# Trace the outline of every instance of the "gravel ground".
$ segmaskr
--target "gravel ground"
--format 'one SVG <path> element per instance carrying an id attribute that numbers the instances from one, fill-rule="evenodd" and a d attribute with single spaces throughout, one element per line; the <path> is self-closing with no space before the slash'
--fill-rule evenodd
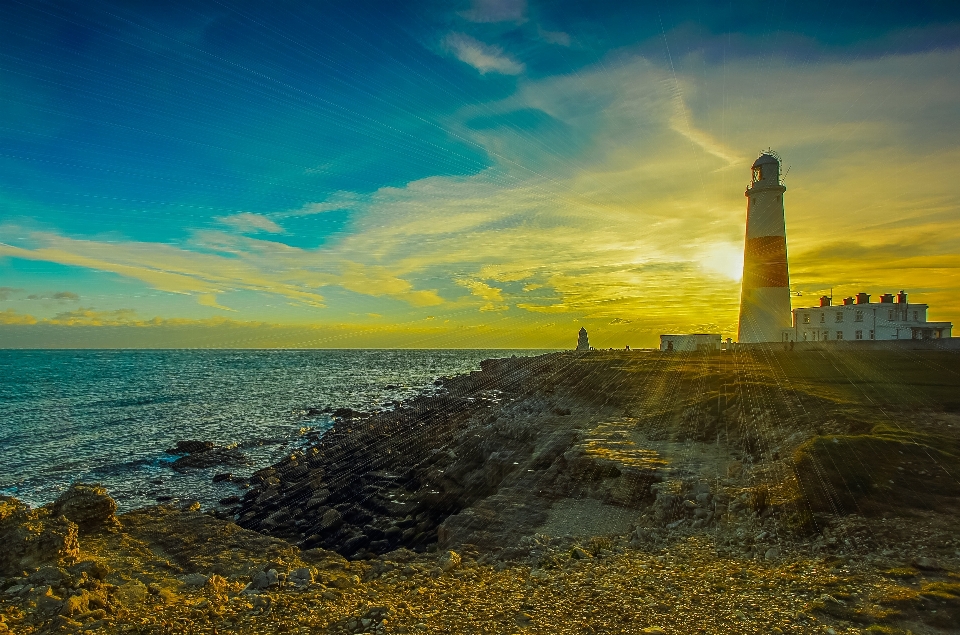
<path id="1" fill-rule="evenodd" d="M 891 568 L 855 558 L 785 558 L 774 561 L 719 556 L 709 535 L 691 536 L 667 548 L 650 551 L 631 548 L 624 538 L 595 538 L 580 544 L 546 539 L 534 545 L 539 565 L 496 561 L 475 552 L 419 554 L 402 551 L 368 562 L 349 562 L 331 553 L 270 550 L 271 560 L 239 562 L 261 570 L 279 566 L 279 583 L 253 593 L 244 591 L 253 575 L 182 574 L 149 556 L 157 551 L 126 532 L 91 541 L 91 556 L 113 569 L 103 582 L 86 580 L 86 589 L 106 589 L 109 606 L 70 617 L 42 615 L 40 596 L 51 594 L 43 587 L 13 596 L 9 586 L 0 606 L 6 627 L 16 633 L 66 632 L 127 633 L 554 633 L 932 633 L 955 632 L 960 611 L 960 575 L 946 570 L 925 571 L 909 566 Z M 142 598 L 131 599 L 125 590 L 138 579 L 155 579 Z M 295 587 L 295 567 L 309 570 L 313 581 Z M 242 544 L 243 535 L 231 534 L 232 545 Z M 223 571 L 222 560 L 211 568 Z M 120 548 L 101 552 L 100 547 Z"/>

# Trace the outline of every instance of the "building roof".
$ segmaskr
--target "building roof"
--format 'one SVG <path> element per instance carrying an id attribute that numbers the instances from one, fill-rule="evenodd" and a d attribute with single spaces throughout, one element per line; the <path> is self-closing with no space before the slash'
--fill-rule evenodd
<path id="1" fill-rule="evenodd" d="M 779 160 L 775 157 L 769 154 L 765 153 L 757 158 L 752 167 L 755 168 L 765 164 L 775 164 L 779 165 Z"/>
<path id="2" fill-rule="evenodd" d="M 807 307 L 797 307 L 792 309 L 792 311 L 825 310 L 833 310 L 853 307 L 858 308 L 868 307 L 872 308 L 891 309 L 904 308 L 909 304 L 910 308 L 929 307 L 928 303 L 894 303 L 868 302 L 870 303 L 834 304 L 826 306 L 815 305 Z"/>

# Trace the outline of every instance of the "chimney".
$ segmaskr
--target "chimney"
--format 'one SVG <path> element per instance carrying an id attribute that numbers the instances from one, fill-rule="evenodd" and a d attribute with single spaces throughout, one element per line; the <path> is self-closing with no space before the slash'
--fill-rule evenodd
<path id="1" fill-rule="evenodd" d="M 843 299 L 843 306 L 855 304 L 854 303 L 854 298 L 852 297 L 848 297 Z"/>
<path id="2" fill-rule="evenodd" d="M 820 299 L 820 306 L 822 307 L 826 307 L 831 306 L 831 298 L 828 296 L 821 296 Z"/>
<path id="3" fill-rule="evenodd" d="M 907 302 L 907 293 L 903 290 L 902 290 L 897 294 L 896 298 L 896 302 L 899 304 L 906 304 Z"/>
<path id="4" fill-rule="evenodd" d="M 893 295 L 888 293 L 889 294 L 882 294 L 880 297 L 880 302 L 883 303 L 893 303 L 894 296 Z"/>
<path id="5" fill-rule="evenodd" d="M 870 294 L 863 292 L 861 292 L 856 295 L 856 300 L 857 304 L 869 304 Z"/>

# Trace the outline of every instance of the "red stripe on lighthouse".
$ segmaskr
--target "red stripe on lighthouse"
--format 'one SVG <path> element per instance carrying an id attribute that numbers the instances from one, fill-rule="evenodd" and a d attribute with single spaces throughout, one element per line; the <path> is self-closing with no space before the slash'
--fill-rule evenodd
<path id="1" fill-rule="evenodd" d="M 785 238 L 781 236 L 762 236 L 748 239 L 745 246 L 743 288 L 750 289 L 765 287 L 789 287 Z"/>

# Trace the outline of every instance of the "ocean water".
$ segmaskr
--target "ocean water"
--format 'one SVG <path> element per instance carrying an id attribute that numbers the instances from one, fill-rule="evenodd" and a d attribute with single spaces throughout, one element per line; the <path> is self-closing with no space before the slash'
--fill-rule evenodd
<path id="1" fill-rule="evenodd" d="M 221 350 L 34 351 L 0 350 L 0 491 L 36 506 L 53 500 L 73 481 L 104 483 L 122 510 L 140 507 L 171 496 L 173 501 L 199 500 L 205 507 L 241 490 L 231 482 L 211 483 L 213 474 L 226 471 L 243 476 L 273 462 L 333 424 L 328 414 L 309 414 L 310 409 L 349 407 L 362 410 L 390 408 L 393 401 L 406 399 L 419 392 L 433 390 L 436 378 L 475 371 L 484 358 L 540 354 L 538 350 Z M 208 440 L 224 446 L 237 446 L 250 462 L 248 466 L 176 471 L 169 466 L 177 457 L 163 451 L 186 439 Z"/>

